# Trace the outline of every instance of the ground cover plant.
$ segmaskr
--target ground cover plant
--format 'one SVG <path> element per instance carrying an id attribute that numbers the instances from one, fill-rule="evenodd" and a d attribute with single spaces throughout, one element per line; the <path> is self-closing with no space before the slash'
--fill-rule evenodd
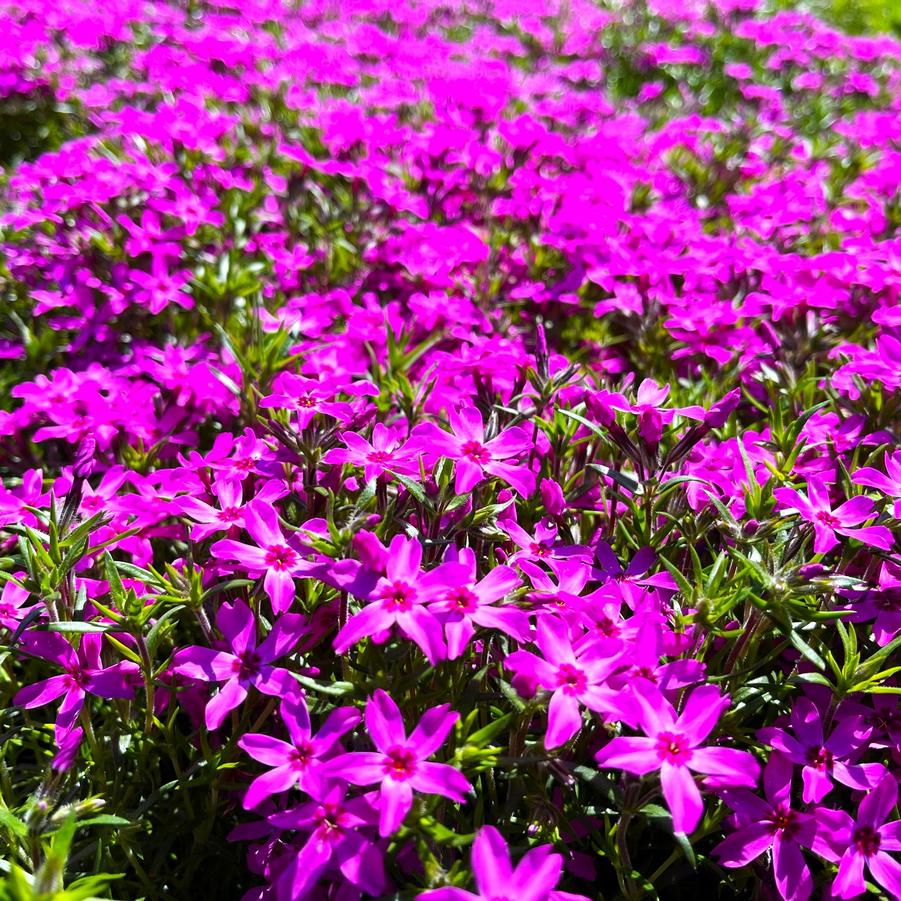
<path id="1" fill-rule="evenodd" d="M 901 449 L 901 43 L 889 36 L 850 36 L 810 14 L 752 0 L 601 2 L 586 0 L 240 0 L 3 1 L 0 34 L 0 899 L 391 899 L 517 901 L 605 899 L 900 897 Z"/>

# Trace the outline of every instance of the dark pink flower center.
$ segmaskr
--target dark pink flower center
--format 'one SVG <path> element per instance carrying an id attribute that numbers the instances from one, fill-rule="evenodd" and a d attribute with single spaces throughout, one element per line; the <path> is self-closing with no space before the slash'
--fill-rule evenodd
<path id="1" fill-rule="evenodd" d="M 391 453 L 384 451 L 373 451 L 366 455 L 366 460 L 369 462 L 379 464 L 384 464 L 391 461 Z"/>
<path id="2" fill-rule="evenodd" d="M 529 548 L 530 552 L 535 556 L 542 558 L 547 557 L 550 552 L 549 548 L 536 542 L 532 542 Z"/>
<path id="3" fill-rule="evenodd" d="M 78 664 L 67 667 L 66 671 L 73 685 L 79 688 L 84 688 L 87 684 L 89 676 Z"/>
<path id="4" fill-rule="evenodd" d="M 395 747 L 388 751 L 384 765 L 384 772 L 393 779 L 403 781 L 412 777 L 416 768 L 416 756 L 410 749 L 399 747 Z"/>
<path id="5" fill-rule="evenodd" d="M 81 503 L 82 509 L 86 511 L 95 511 L 99 509 L 103 506 L 103 498 L 98 495 L 93 495 L 89 496 L 84 496 Z"/>
<path id="6" fill-rule="evenodd" d="M 314 752 L 312 746 L 307 743 L 303 743 L 295 747 L 289 756 L 290 763 L 293 769 L 298 770 L 302 770 L 306 768 L 314 757 Z"/>
<path id="7" fill-rule="evenodd" d="M 234 507 L 227 507 L 218 512 L 218 520 L 225 522 L 237 522 L 241 517 L 240 510 Z"/>
<path id="8" fill-rule="evenodd" d="M 691 750 L 685 735 L 665 732 L 657 735 L 657 751 L 662 759 L 677 764 L 686 764 L 691 755 Z"/>
<path id="9" fill-rule="evenodd" d="M 797 819 L 797 814 L 784 804 L 780 804 L 775 808 L 771 822 L 773 830 L 784 833 L 785 837 L 790 837 L 797 832 L 800 825 Z"/>
<path id="10" fill-rule="evenodd" d="M 381 591 L 381 598 L 388 605 L 398 610 L 408 610 L 413 606 L 413 602 L 416 596 L 415 589 L 405 581 L 396 581 L 391 583 Z"/>
<path id="11" fill-rule="evenodd" d="M 251 457 L 245 457 L 234 461 L 234 468 L 243 472 L 250 472 L 256 465 L 256 459 Z"/>
<path id="12" fill-rule="evenodd" d="M 265 558 L 265 562 L 267 566 L 278 571 L 283 571 L 291 568 L 297 560 L 297 553 L 292 549 L 285 545 L 277 545 L 268 547 Z"/>
<path id="13" fill-rule="evenodd" d="M 618 624 L 606 615 L 602 615 L 596 622 L 596 627 L 599 632 L 606 637 L 613 637 L 619 634 L 620 629 Z"/>
<path id="14" fill-rule="evenodd" d="M 296 399 L 296 405 L 298 408 L 309 409 L 316 406 L 316 400 L 309 395 L 304 395 Z"/>
<path id="15" fill-rule="evenodd" d="M 807 756 L 808 764 L 820 771 L 825 771 L 831 769 L 833 761 L 833 756 L 831 751 L 824 747 L 810 748 Z"/>
<path id="16" fill-rule="evenodd" d="M 470 590 L 464 586 L 460 586 L 449 591 L 446 600 L 458 610 L 462 612 L 468 612 L 477 608 L 478 604 L 478 600 L 475 594 Z"/>
<path id="17" fill-rule="evenodd" d="M 258 674 L 262 661 L 258 654 L 254 650 L 249 650 L 238 655 L 232 666 L 234 672 L 241 678 L 249 678 Z"/>
<path id="18" fill-rule="evenodd" d="M 646 666 L 636 667 L 635 673 L 636 675 L 646 679 L 656 684 L 657 682 L 656 670 Z"/>
<path id="19" fill-rule="evenodd" d="M 857 851 L 867 857 L 872 857 L 879 851 L 881 840 L 878 831 L 869 826 L 864 826 L 855 830 L 852 836 L 852 845 Z"/>
<path id="20" fill-rule="evenodd" d="M 834 529 L 840 525 L 840 520 L 830 512 L 821 510 L 816 512 L 815 516 L 816 520 L 830 528 Z"/>
<path id="21" fill-rule="evenodd" d="M 576 667 L 571 664 L 563 664 L 558 668 L 557 673 L 558 687 L 563 689 L 566 694 L 578 694 L 584 691 L 587 686 L 587 680 L 584 673 Z"/>
<path id="22" fill-rule="evenodd" d="M 340 838 L 341 832 L 346 824 L 347 817 L 344 811 L 336 804 L 324 804 L 317 809 L 312 818 L 320 837 L 326 841 Z"/>
<path id="23" fill-rule="evenodd" d="M 476 441 L 468 441 L 463 445 L 462 450 L 463 456 L 468 458 L 474 462 L 480 464 L 484 464 L 490 462 L 492 458 L 490 452 L 480 443 Z"/>

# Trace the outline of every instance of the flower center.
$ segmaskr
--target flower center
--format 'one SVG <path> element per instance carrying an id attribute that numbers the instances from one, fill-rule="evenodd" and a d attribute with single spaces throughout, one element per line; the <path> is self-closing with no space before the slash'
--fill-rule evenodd
<path id="1" fill-rule="evenodd" d="M 656 670 L 646 666 L 636 667 L 635 674 L 656 684 L 657 682 Z"/>
<path id="2" fill-rule="evenodd" d="M 672 763 L 681 764 L 685 764 L 691 755 L 691 751 L 687 744 L 686 740 L 684 735 L 664 732 L 659 734 L 657 738 L 657 751 L 663 759 Z"/>
<path id="3" fill-rule="evenodd" d="M 67 668 L 67 672 L 73 685 L 83 689 L 86 685 L 88 680 L 88 674 L 77 665 Z"/>
<path id="4" fill-rule="evenodd" d="M 373 451 L 366 455 L 366 458 L 368 462 L 379 464 L 384 464 L 391 461 L 391 453 L 384 451 Z"/>
<path id="5" fill-rule="evenodd" d="M 447 601 L 458 610 L 462 612 L 466 612 L 474 610 L 478 605 L 477 598 L 474 593 L 464 586 L 461 586 L 450 590 L 447 595 Z"/>
<path id="6" fill-rule="evenodd" d="M 241 513 L 236 507 L 227 507 L 218 512 L 218 520 L 225 522 L 237 522 L 241 517 Z"/>
<path id="7" fill-rule="evenodd" d="M 410 749 L 399 747 L 395 747 L 388 751 L 384 765 L 384 773 L 394 779 L 402 782 L 412 777 L 416 768 L 416 756 Z"/>
<path id="8" fill-rule="evenodd" d="M 462 455 L 479 464 L 484 464 L 490 462 L 492 458 L 490 452 L 480 443 L 476 441 L 467 441 L 462 448 Z"/>
<path id="9" fill-rule="evenodd" d="M 403 581 L 392 582 L 381 591 L 381 598 L 387 605 L 398 610 L 409 610 L 413 605 L 413 601 L 416 596 L 415 588 Z"/>
<path id="10" fill-rule="evenodd" d="M 558 668 L 557 673 L 558 687 L 563 689 L 564 693 L 574 695 L 583 692 L 587 686 L 587 681 L 584 673 L 571 664 L 563 664 Z"/>
<path id="11" fill-rule="evenodd" d="M 234 461 L 234 468 L 243 472 L 250 472 L 255 467 L 257 460 L 252 457 L 245 457 Z"/>
<path id="12" fill-rule="evenodd" d="M 316 400 L 309 395 L 304 395 L 296 399 L 296 404 L 297 408 L 310 409 L 316 406 Z"/>
<path id="13" fill-rule="evenodd" d="M 872 857 L 879 851 L 881 840 L 879 833 L 870 826 L 864 826 L 855 830 L 852 836 L 852 844 L 855 849 L 866 857 Z"/>
<path id="14" fill-rule="evenodd" d="M 831 769 L 833 760 L 832 752 L 823 746 L 818 748 L 811 748 L 808 752 L 808 764 L 820 771 L 825 771 Z"/>
<path id="15" fill-rule="evenodd" d="M 833 529 L 840 525 L 840 521 L 829 511 L 818 511 L 815 515 L 816 520 Z"/>
<path id="16" fill-rule="evenodd" d="M 308 743 L 304 743 L 294 748 L 289 757 L 292 768 L 299 771 L 307 767 L 314 756 L 312 747 Z"/>
<path id="17" fill-rule="evenodd" d="M 249 678 L 258 674 L 262 661 L 258 654 L 254 651 L 249 650 L 237 656 L 232 666 L 234 672 L 241 678 Z"/>
<path id="18" fill-rule="evenodd" d="M 535 556 L 542 558 L 547 557 L 550 552 L 549 548 L 536 542 L 532 542 L 529 548 L 530 552 Z"/>
<path id="19" fill-rule="evenodd" d="M 796 832 L 799 825 L 797 819 L 795 812 L 782 803 L 774 811 L 772 822 L 773 831 L 784 832 L 788 838 Z"/>
<path id="20" fill-rule="evenodd" d="M 619 634 L 619 625 L 609 617 L 603 614 L 596 622 L 596 627 L 599 632 L 606 637 L 613 637 Z"/>
<path id="21" fill-rule="evenodd" d="M 265 558 L 265 562 L 267 566 L 278 571 L 283 571 L 288 569 L 294 565 L 297 555 L 294 550 L 285 545 L 276 545 L 268 548 Z"/>

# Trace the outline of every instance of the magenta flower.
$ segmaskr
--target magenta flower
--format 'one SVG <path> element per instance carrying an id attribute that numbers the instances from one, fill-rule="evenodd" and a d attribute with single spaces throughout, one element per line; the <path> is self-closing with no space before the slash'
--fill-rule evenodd
<path id="1" fill-rule="evenodd" d="M 893 514 L 896 519 L 901 519 L 901 449 L 890 455 L 886 451 L 884 459 L 886 474 L 872 467 L 864 467 L 855 471 L 851 480 L 856 484 L 874 488 L 888 496 L 894 498 Z"/>
<path id="2" fill-rule="evenodd" d="M 729 704 L 729 696 L 721 696 L 716 686 L 704 685 L 692 690 L 679 716 L 657 687 L 640 679 L 630 687 L 638 707 L 638 722 L 647 737 L 616 737 L 597 753 L 596 760 L 603 767 L 621 769 L 640 775 L 659 770 L 663 794 L 672 816 L 674 832 L 687 834 L 695 829 L 703 813 L 701 794 L 690 771 L 713 777 L 717 786 L 754 787 L 761 769 L 751 753 L 729 748 L 701 746 Z"/>
<path id="3" fill-rule="evenodd" d="M 573 648 L 565 622 L 552 615 L 543 615 L 538 620 L 536 641 L 545 659 L 524 650 L 516 651 L 508 656 L 505 666 L 514 671 L 524 670 L 534 677 L 541 686 L 552 692 L 548 709 L 548 723 L 545 741 L 546 748 L 556 748 L 570 740 L 582 726 L 582 705 L 596 711 L 630 719 L 627 697 L 605 686 L 608 678 L 623 662 L 620 656 L 598 657 L 591 644 L 580 652 Z"/>
<path id="4" fill-rule="evenodd" d="M 54 663 L 63 669 L 63 673 L 21 688 L 13 699 L 13 703 L 29 709 L 41 706 L 62 697 L 63 701 L 58 712 L 56 724 L 60 732 L 69 731 L 83 707 L 86 693 L 105 698 L 133 699 L 136 688 L 142 684 L 140 669 L 135 663 L 125 660 L 107 667 L 101 665 L 102 634 L 88 633 L 82 635 L 77 651 L 60 633 L 29 632 L 22 638 L 21 649 L 27 653 Z"/>
<path id="5" fill-rule="evenodd" d="M 382 856 L 377 847 L 361 830 L 377 823 L 379 818 L 371 799 L 373 793 L 346 800 L 346 784 L 333 782 L 312 784 L 307 790 L 312 800 L 287 810 L 271 814 L 268 818 L 269 823 L 282 829 L 310 831 L 310 835 L 298 852 L 289 855 L 288 865 L 279 872 L 274 882 L 280 898 L 298 899 L 307 897 L 329 865 L 334 864 L 349 884 L 370 895 L 379 896 L 384 890 L 385 877 Z"/>
<path id="6" fill-rule="evenodd" d="M 353 407 L 349 402 L 334 399 L 341 393 L 359 396 L 365 395 L 378 396 L 378 389 L 369 382 L 350 383 L 340 377 L 326 378 L 319 380 L 287 373 L 283 373 L 276 381 L 276 392 L 263 398 L 259 405 L 264 408 L 280 408 L 294 411 L 299 428 L 306 429 L 317 414 L 322 414 L 343 423 L 349 421 L 353 415 Z"/>
<path id="7" fill-rule="evenodd" d="M 218 693 L 206 704 L 205 721 L 208 729 L 217 729 L 228 713 L 242 703 L 251 686 L 266 695 L 278 697 L 297 691 L 297 683 L 289 671 L 271 664 L 291 651 L 307 628 L 301 615 L 283 614 L 261 644 L 256 644 L 256 621 L 250 608 L 242 601 L 237 600 L 231 605 L 221 605 L 215 621 L 231 650 L 227 651 L 201 646 L 191 646 L 177 650 L 173 660 L 173 672 L 201 681 L 224 683 Z"/>
<path id="8" fill-rule="evenodd" d="M 643 380 L 639 386 L 634 404 L 620 400 L 616 395 L 610 405 L 615 409 L 636 414 L 638 418 L 638 431 L 643 440 L 652 445 L 658 444 L 662 436 L 663 425 L 671 422 L 675 414 L 698 420 L 704 420 L 705 410 L 701 407 L 669 408 L 662 407 L 669 395 L 670 385 L 660 386 L 652 379 L 648 378 Z"/>
<path id="9" fill-rule="evenodd" d="M 862 523 L 873 516 L 875 502 L 864 496 L 856 496 L 844 502 L 836 509 L 832 510 L 828 489 L 820 476 L 810 476 L 807 483 L 808 495 L 787 487 L 774 489 L 773 496 L 788 507 L 795 508 L 803 519 L 814 524 L 814 551 L 819 554 L 827 553 L 840 543 L 836 534 L 854 538 L 867 545 L 890 551 L 894 542 L 891 531 L 883 526 L 857 527 Z"/>
<path id="10" fill-rule="evenodd" d="M 552 853 L 552 846 L 544 845 L 529 850 L 520 860 L 515 868 L 511 865 L 510 852 L 502 835 L 495 827 L 485 825 L 479 831 L 472 848 L 472 868 L 478 894 L 460 888 L 447 886 L 417 894 L 416 901 L 506 901 L 511 898 L 520 901 L 554 901 L 565 894 L 554 891 L 561 875 L 563 859 L 561 855 Z M 575 901 L 579 896 L 565 895 Z"/>
<path id="11" fill-rule="evenodd" d="M 211 546 L 211 553 L 216 557 L 237 562 L 253 574 L 264 573 L 264 588 L 271 601 L 273 612 L 277 615 L 285 612 L 291 607 L 295 594 L 294 577 L 316 572 L 321 566 L 303 559 L 301 545 L 294 539 L 286 539 L 282 532 L 276 511 L 271 504 L 255 498 L 244 507 L 245 528 L 258 546 L 253 546 L 230 539 L 222 539 Z"/>
<path id="12" fill-rule="evenodd" d="M 412 805 L 413 791 L 441 795 L 462 804 L 471 787 L 463 775 L 451 765 L 426 762 L 439 748 L 460 716 L 445 703 L 427 711 L 408 738 L 400 710 L 387 693 L 378 689 L 367 703 L 365 713 L 367 732 L 378 750 L 374 752 L 352 752 L 339 755 L 328 762 L 327 773 L 356 785 L 380 784 L 380 835 L 387 836 L 396 832 Z"/>
<path id="13" fill-rule="evenodd" d="M 885 821 L 897 803 L 898 789 L 895 775 L 887 773 L 859 804 L 856 820 L 843 811 L 823 811 L 831 847 L 845 847 L 840 857 L 834 855 L 839 865 L 838 872 L 832 886 L 832 895 L 843 899 L 854 898 L 867 892 L 863 873 L 868 869 L 873 879 L 884 888 L 889 898 L 901 898 L 901 863 L 888 853 L 901 851 L 901 820 Z"/>
<path id="14" fill-rule="evenodd" d="M 441 622 L 424 604 L 435 599 L 444 578 L 453 578 L 455 569 L 459 569 L 458 577 L 465 580 L 465 570 L 456 564 L 444 564 L 441 578 L 421 571 L 422 545 L 417 541 L 398 535 L 392 539 L 386 564 L 386 575 L 379 579 L 369 594 L 370 603 L 349 619 L 334 639 L 334 649 L 341 655 L 364 637 L 373 636 L 377 642 L 394 625 L 417 644 L 432 664 L 446 657 Z"/>
<path id="15" fill-rule="evenodd" d="M 460 565 L 450 570 L 440 567 L 432 572 L 437 575 L 435 590 L 438 599 L 429 605 L 429 610 L 442 615 L 447 643 L 447 657 L 452 660 L 461 655 L 475 632 L 475 625 L 498 630 L 520 641 L 525 641 L 529 632 L 529 620 L 524 611 L 512 606 L 498 606 L 499 602 L 522 583 L 514 570 L 505 565 L 495 566 L 481 581 L 476 579 L 476 556 L 470 547 L 445 556 L 446 561 Z"/>
<path id="16" fill-rule="evenodd" d="M 759 730 L 758 737 L 797 765 L 802 766 L 803 800 L 807 803 L 818 803 L 832 790 L 832 779 L 857 790 L 866 790 L 874 786 L 885 771 L 880 763 L 854 764 L 850 762 L 862 750 L 872 729 L 861 716 L 854 714 L 845 717 L 826 739 L 820 712 L 809 698 L 803 697 L 796 700 L 791 711 L 791 725 L 794 735 L 774 726 Z"/>
<path id="17" fill-rule="evenodd" d="M 192 541 L 201 541 L 218 532 L 227 531 L 233 528 L 245 528 L 243 489 L 243 482 L 225 478 L 215 481 L 210 489 L 218 502 L 218 508 L 194 497 L 179 497 L 174 502 L 182 514 L 186 515 L 196 523 L 191 529 L 190 536 Z M 254 499 L 269 506 L 288 492 L 277 482 L 269 482 Z"/>
<path id="18" fill-rule="evenodd" d="M 535 489 L 535 475 L 527 467 L 508 462 L 532 447 L 531 440 L 526 430 L 518 426 L 508 428 L 490 441 L 486 441 L 482 416 L 475 407 L 466 407 L 458 412 L 452 411 L 448 414 L 451 433 L 445 432 L 432 423 L 424 423 L 416 426 L 411 436 L 415 446 L 436 457 L 446 457 L 454 461 L 456 474 L 455 493 L 462 494 L 469 492 L 483 479 L 494 476 L 509 484 L 523 497 L 529 497 Z"/>
<path id="19" fill-rule="evenodd" d="M 768 850 L 772 850 L 774 876 L 779 893 L 785 901 L 808 901 L 814 884 L 799 848 L 812 848 L 816 846 L 816 819 L 812 814 L 791 810 L 791 785 L 793 770 L 791 762 L 775 751 L 763 771 L 763 782 L 766 801 L 746 790 L 726 791 L 722 793 L 724 799 L 737 813 L 740 828 L 731 834 L 713 850 L 724 867 L 734 868 L 744 866 Z"/>
<path id="20" fill-rule="evenodd" d="M 282 717 L 291 739 L 290 743 L 259 733 L 248 733 L 239 738 L 238 745 L 254 759 L 275 769 L 256 777 L 247 789 L 243 801 L 244 809 L 254 808 L 274 793 L 286 791 L 296 785 L 308 793 L 317 782 L 322 760 L 328 756 L 339 739 L 359 722 L 362 716 L 353 707 L 341 707 L 331 711 L 317 735 L 312 735 L 309 713 L 302 694 L 283 698 L 280 708 Z"/>
<path id="21" fill-rule="evenodd" d="M 340 436 L 347 448 L 332 448 L 323 455 L 322 462 L 330 464 L 350 464 L 364 468 L 364 478 L 367 482 L 374 478 L 381 476 L 389 469 L 407 476 L 418 476 L 419 469 L 415 452 L 411 448 L 409 442 L 403 443 L 382 423 L 376 423 L 372 432 L 371 443 L 352 431 L 345 432 Z"/>

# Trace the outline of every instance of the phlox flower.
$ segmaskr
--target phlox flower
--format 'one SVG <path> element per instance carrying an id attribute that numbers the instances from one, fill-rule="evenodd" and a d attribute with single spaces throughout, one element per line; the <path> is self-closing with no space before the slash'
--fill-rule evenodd
<path id="1" fill-rule="evenodd" d="M 701 794 L 690 771 L 713 777 L 717 786 L 754 787 L 761 767 L 750 753 L 735 749 L 702 745 L 729 704 L 729 696 L 721 696 L 716 686 L 704 685 L 692 690 L 679 716 L 657 687 L 642 679 L 632 684 L 631 691 L 638 707 L 638 723 L 648 737 L 616 737 L 597 753 L 596 759 L 601 767 L 622 769 L 641 776 L 659 770 L 663 795 L 671 813 L 675 832 L 687 834 L 695 829 L 703 813 Z"/>
<path id="2" fill-rule="evenodd" d="M 890 454 L 886 452 L 884 458 L 885 474 L 872 467 L 864 467 L 855 471 L 852 476 L 853 483 L 873 488 L 894 499 L 893 514 L 896 519 L 901 519 L 901 450 Z"/>
<path id="3" fill-rule="evenodd" d="M 83 707 L 86 693 L 105 698 L 133 699 L 137 687 L 142 684 L 139 665 L 127 660 L 105 667 L 101 663 L 102 633 L 87 633 L 82 635 L 76 650 L 60 633 L 27 632 L 21 641 L 21 649 L 27 653 L 53 663 L 62 668 L 64 672 L 21 688 L 13 698 L 13 703 L 29 709 L 41 706 L 59 698 L 63 698 L 57 717 L 57 730 L 64 732 L 71 728 Z"/>
<path id="4" fill-rule="evenodd" d="M 379 814 L 373 801 L 374 792 L 353 798 L 346 798 L 347 785 L 341 781 L 311 784 L 306 790 L 311 800 L 287 810 L 274 813 L 268 817 L 268 822 L 281 829 L 310 832 L 301 848 L 288 855 L 288 862 L 275 876 L 273 883 L 278 901 L 297 901 L 307 897 L 328 867 L 335 866 L 349 884 L 372 896 L 380 896 L 384 890 L 385 878 L 382 854 L 379 848 L 365 833 L 379 821 Z"/>
<path id="5" fill-rule="evenodd" d="M 428 574 L 421 570 L 422 546 L 418 541 L 398 535 L 392 539 L 386 562 L 386 574 L 380 578 L 368 594 L 369 602 L 342 627 L 334 641 L 334 649 L 341 655 L 364 637 L 371 636 L 378 640 L 394 625 L 417 644 L 432 664 L 446 657 L 441 622 L 425 605 L 436 598 L 447 578 L 465 581 L 467 574 L 464 568 L 454 563 L 444 565 Z"/>
<path id="6" fill-rule="evenodd" d="M 284 697 L 280 706 L 281 716 L 291 739 L 291 743 L 260 733 L 247 733 L 238 740 L 238 746 L 256 760 L 274 768 L 254 779 L 246 791 L 243 801 L 244 809 L 255 808 L 272 794 L 285 791 L 296 785 L 308 793 L 319 778 L 317 774 L 323 759 L 328 757 L 340 738 L 361 720 L 360 713 L 351 707 L 340 707 L 331 711 L 317 735 L 312 734 L 309 713 L 302 694 Z"/>
<path id="7" fill-rule="evenodd" d="M 821 714 L 812 700 L 803 696 L 794 702 L 790 717 L 792 734 L 780 728 L 770 727 L 759 730 L 758 738 L 780 752 L 795 764 L 802 766 L 803 800 L 807 803 L 818 803 L 832 790 L 833 780 L 860 791 L 873 787 L 885 771 L 883 766 L 877 763 L 859 764 L 851 763 L 863 749 L 872 729 L 859 714 L 851 714 L 842 719 L 826 738 Z"/>
<path id="8" fill-rule="evenodd" d="M 776 488 L 773 493 L 774 497 L 787 507 L 795 508 L 803 519 L 814 525 L 814 551 L 819 554 L 826 554 L 840 543 L 836 534 L 854 538 L 867 545 L 885 550 L 891 549 L 893 542 L 892 534 L 886 527 L 877 525 L 860 528 L 859 524 L 874 516 L 874 501 L 864 496 L 855 496 L 833 510 L 826 484 L 819 476 L 810 476 L 807 483 L 808 495 L 788 487 Z"/>
<path id="9" fill-rule="evenodd" d="M 774 751 L 763 771 L 764 799 L 746 790 L 724 791 L 721 795 L 736 813 L 740 827 L 712 850 L 724 867 L 734 868 L 744 866 L 768 850 L 772 851 L 774 877 L 779 893 L 785 901 L 807 901 L 811 894 L 813 885 L 811 875 L 799 848 L 813 848 L 817 845 L 816 820 L 813 814 L 791 809 L 791 787 L 793 768 L 791 761 Z"/>
<path id="10" fill-rule="evenodd" d="M 210 550 L 213 556 L 222 559 L 235 561 L 252 573 L 264 573 L 263 586 L 272 604 L 273 612 L 278 615 L 288 610 L 292 605 L 295 593 L 294 578 L 318 571 L 319 565 L 303 559 L 302 548 L 295 538 L 286 539 L 281 529 L 275 508 L 264 500 L 256 498 L 248 503 L 243 511 L 245 528 L 257 546 L 247 544 L 230 539 L 223 539 L 215 543 Z"/>
<path id="11" fill-rule="evenodd" d="M 867 892 L 863 873 L 868 870 L 873 880 L 883 887 L 890 898 L 901 898 L 901 863 L 888 852 L 901 852 L 901 820 L 885 821 L 897 804 L 898 787 L 895 775 L 887 772 L 859 804 L 855 818 L 843 811 L 820 810 L 817 817 L 823 821 L 823 830 L 827 833 L 826 842 L 834 853 L 830 855 L 822 847 L 818 849 L 822 855 L 838 863 L 838 872 L 832 886 L 832 896 L 844 899 L 854 898 Z"/>
<path id="12" fill-rule="evenodd" d="M 366 728 L 377 750 L 373 752 L 351 752 L 339 755 L 329 762 L 325 772 L 356 785 L 380 784 L 380 835 L 387 836 L 396 832 L 412 805 L 413 791 L 441 795 L 462 804 L 471 787 L 465 777 L 452 766 L 428 761 L 441 745 L 460 716 L 446 704 L 428 709 L 408 738 L 400 710 L 387 693 L 378 689 L 367 703 L 365 713 Z"/>
<path id="13" fill-rule="evenodd" d="M 620 718 L 632 719 L 628 705 L 628 696 L 611 690 L 606 684 L 610 676 L 623 662 L 619 655 L 608 657 L 599 657 L 591 645 L 582 649 L 573 648 L 565 622 L 553 615 L 543 615 L 538 619 L 536 642 L 544 658 L 523 650 L 515 651 L 506 658 L 505 666 L 514 671 L 527 671 L 544 688 L 552 692 L 548 709 L 548 724 L 544 742 L 547 748 L 559 747 L 571 739 L 582 726 L 581 706 Z"/>
<path id="14" fill-rule="evenodd" d="M 353 431 L 346 431 L 339 437 L 347 448 L 332 448 L 323 455 L 323 462 L 329 464 L 350 464 L 364 468 L 364 478 L 367 482 L 374 478 L 381 476 L 389 469 L 408 476 L 416 476 L 419 471 L 415 453 L 411 448 L 409 442 L 401 442 L 396 435 L 382 423 L 376 423 L 372 430 L 371 443 Z"/>
<path id="15" fill-rule="evenodd" d="M 520 641 L 526 640 L 529 632 L 529 622 L 526 613 L 513 606 L 501 606 L 497 603 L 520 585 L 521 581 L 512 568 L 503 565 L 495 566 L 482 580 L 477 580 L 475 552 L 468 547 L 457 552 L 455 548 L 445 556 L 446 562 L 456 563 L 460 566 L 444 572 L 445 578 L 441 587 L 435 590 L 438 599 L 429 604 L 428 610 L 442 615 L 447 643 L 447 657 L 452 660 L 460 656 L 475 632 L 475 625 L 496 629 Z"/>
<path id="16" fill-rule="evenodd" d="M 411 438 L 417 448 L 435 457 L 447 457 L 455 462 L 455 493 L 462 494 L 469 492 L 483 479 L 494 476 L 509 484 L 523 497 L 529 497 L 535 489 L 535 475 L 525 466 L 510 462 L 533 445 L 527 431 L 519 426 L 509 427 L 494 438 L 486 441 L 482 415 L 475 407 L 465 407 L 458 412 L 452 410 L 448 415 L 451 432 L 445 432 L 433 423 L 423 423 L 414 428 Z"/>
<path id="17" fill-rule="evenodd" d="M 216 623 L 230 649 L 226 651 L 202 646 L 191 646 L 179 649 L 174 656 L 172 669 L 177 673 L 201 681 L 223 683 L 219 691 L 206 705 L 205 720 L 208 729 L 217 729 L 230 711 L 242 703 L 251 687 L 267 695 L 278 697 L 297 691 L 297 683 L 288 670 L 271 664 L 291 652 L 307 628 L 300 615 L 286 613 L 277 619 L 270 632 L 258 646 L 256 639 L 256 620 L 251 610 L 243 601 L 237 600 L 231 605 L 223 604 L 217 613 Z"/>
<path id="18" fill-rule="evenodd" d="M 234 528 L 246 528 L 244 510 L 246 505 L 243 500 L 243 482 L 225 478 L 216 481 L 211 485 L 211 490 L 218 504 L 218 508 L 195 497 L 186 496 L 177 498 L 173 503 L 181 512 L 195 522 L 191 529 L 190 537 L 193 542 L 201 541 L 214 534 Z M 267 505 L 271 505 L 287 493 L 285 488 L 276 482 L 269 482 L 259 493 L 255 499 Z"/>
<path id="19" fill-rule="evenodd" d="M 448 886 L 430 890 L 417 895 L 416 901 L 515 901 L 583 901 L 582 896 L 554 891 L 562 873 L 563 857 L 554 853 L 551 845 L 540 846 L 527 851 L 514 868 L 511 863 L 510 853 L 502 834 L 494 826 L 483 826 L 478 833 L 472 847 L 471 864 L 478 894 L 460 888 Z"/>

